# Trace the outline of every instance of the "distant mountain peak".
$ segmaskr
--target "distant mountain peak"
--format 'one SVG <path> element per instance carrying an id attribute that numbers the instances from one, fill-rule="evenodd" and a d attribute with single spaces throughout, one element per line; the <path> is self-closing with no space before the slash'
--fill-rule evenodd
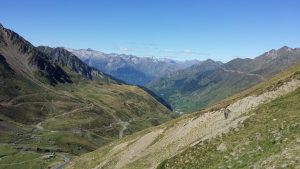
<path id="1" fill-rule="evenodd" d="M 214 62 L 215 61 L 211 59 L 208 59 L 204 61 L 210 62 Z"/>
<path id="2" fill-rule="evenodd" d="M 144 85 L 155 78 L 177 70 L 186 68 L 192 65 L 200 63 L 200 61 L 196 60 L 178 61 L 166 58 L 146 57 L 139 57 L 134 55 L 111 53 L 105 53 L 87 48 L 89 49 L 78 49 L 80 50 L 75 49 L 65 48 L 72 53 L 77 56 L 83 61 L 89 65 L 94 67 L 106 73 L 116 77 L 130 84 Z"/>
<path id="3" fill-rule="evenodd" d="M 99 80 L 105 82 L 115 82 L 122 83 L 122 82 L 114 78 L 109 76 L 98 70 L 90 66 L 81 60 L 75 55 L 71 52 L 62 47 L 50 48 L 52 47 L 44 46 L 40 46 L 38 47 L 37 47 L 40 51 L 48 55 L 54 61 L 60 65 L 64 67 L 68 67 L 71 70 L 77 73 L 82 75 L 87 78 L 91 80 Z"/>
<path id="4" fill-rule="evenodd" d="M 219 68 L 222 64 L 223 66 L 223 63 L 218 61 L 215 61 L 211 59 L 207 59 L 207 60 L 201 62 L 197 64 L 192 65 L 190 68 L 183 69 L 186 71 L 197 72 L 199 72 L 197 73 L 206 71 L 210 70 L 213 70 Z"/>
<path id="5" fill-rule="evenodd" d="M 223 62 L 212 60 L 213 59 L 208 59 L 206 60 L 200 63 L 204 63 L 203 62 L 206 63 L 218 63 L 219 64 Z"/>
<path id="6" fill-rule="evenodd" d="M 287 46 L 284 46 L 282 47 L 278 50 L 286 50 L 293 49 Z"/>
<path id="7" fill-rule="evenodd" d="M 262 57 L 272 58 L 273 59 L 277 57 L 276 53 L 277 55 L 277 50 L 273 49 L 269 51 L 262 55 Z"/>
<path id="8" fill-rule="evenodd" d="M 256 58 L 267 59 L 271 59 L 271 60 L 275 59 L 280 56 L 282 57 L 282 55 L 281 54 L 285 52 L 289 52 L 293 50 L 294 49 L 287 46 L 284 46 L 278 49 L 273 49 L 265 53 L 258 57 Z"/>
<path id="9" fill-rule="evenodd" d="M 291 51 L 294 49 L 287 46 L 284 46 L 282 47 L 279 49 L 278 48 L 278 52 L 282 52 Z"/>

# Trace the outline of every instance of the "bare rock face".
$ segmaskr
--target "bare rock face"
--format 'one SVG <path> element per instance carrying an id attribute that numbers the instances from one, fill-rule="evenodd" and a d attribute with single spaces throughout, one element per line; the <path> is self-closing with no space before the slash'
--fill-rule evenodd
<path id="1" fill-rule="evenodd" d="M 19 35 L 11 30 L 7 29 L 0 25 L 0 54 L 4 57 L 6 61 L 16 73 L 22 74 L 26 74 L 26 76 L 33 80 L 36 78 L 41 77 L 47 80 L 51 85 L 55 85 L 59 83 L 69 83 L 71 82 L 70 78 L 66 72 L 60 67 L 56 64 L 52 62 L 47 55 L 43 53 L 38 50 L 31 44 Z"/>
<path id="2" fill-rule="evenodd" d="M 104 73 L 96 69 L 91 67 L 82 61 L 76 56 L 62 47 L 53 48 L 46 46 L 39 46 L 38 49 L 42 52 L 48 55 L 52 61 L 58 64 L 63 67 L 67 67 L 71 70 L 77 73 L 82 75 L 87 78 L 91 80 L 109 81 L 113 82 L 112 77 L 111 79 L 107 77 Z"/>

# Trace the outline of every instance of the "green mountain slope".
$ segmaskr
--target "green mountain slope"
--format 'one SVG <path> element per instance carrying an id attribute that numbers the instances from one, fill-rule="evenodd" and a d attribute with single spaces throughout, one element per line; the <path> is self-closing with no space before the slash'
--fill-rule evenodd
<path id="1" fill-rule="evenodd" d="M 164 76 L 149 83 L 146 86 L 172 103 L 178 112 L 190 112 L 198 110 L 239 92 L 267 79 L 293 65 L 300 60 L 300 49 L 298 48 L 293 49 L 288 47 L 284 47 L 277 50 L 271 50 L 254 59 L 235 59 L 225 64 L 219 64 L 210 60 L 183 70 L 175 72 L 170 75 Z M 211 69 L 206 69 L 207 66 Z M 194 67 L 200 67 L 197 69 Z"/>
<path id="2" fill-rule="evenodd" d="M 254 167 L 266 168 L 268 166 L 290 166 L 291 168 L 299 166 L 299 125 L 300 120 L 298 111 L 299 107 L 298 103 L 300 91 L 300 63 L 268 80 L 229 98 L 203 111 L 188 114 L 159 126 L 142 131 L 113 142 L 106 146 L 95 151 L 81 156 L 73 161 L 67 168 L 104 168 L 111 169 L 126 168 L 130 169 L 137 168 L 251 168 L 254 164 Z M 228 118 L 223 117 L 225 108 L 230 111 Z"/>
<path id="3" fill-rule="evenodd" d="M 60 55 L 49 52 L 43 52 L 32 45 L 16 33 L 1 26 L 0 31 L 0 150 L 0 168 L 46 168 L 61 164 L 72 156 L 88 152 L 131 133 L 166 122 L 172 118 L 170 111 L 153 97 L 139 87 L 127 85 L 106 75 L 98 70 L 91 68 L 74 56 L 58 48 Z M 52 157 L 51 152 L 58 153 Z"/>
<path id="4" fill-rule="evenodd" d="M 238 169 L 245 168 L 266 168 L 270 167 L 275 168 L 295 168 L 300 166 L 299 156 L 300 154 L 300 135 L 299 131 L 300 127 L 300 120 L 299 111 L 300 107 L 299 103 L 300 97 L 300 91 L 299 89 L 283 97 L 277 99 L 267 104 L 261 105 L 256 109 L 245 114 L 250 117 L 237 127 L 229 132 L 211 140 L 202 142 L 188 149 L 176 156 L 163 162 L 158 168 L 187 168 L 234 168 Z"/>

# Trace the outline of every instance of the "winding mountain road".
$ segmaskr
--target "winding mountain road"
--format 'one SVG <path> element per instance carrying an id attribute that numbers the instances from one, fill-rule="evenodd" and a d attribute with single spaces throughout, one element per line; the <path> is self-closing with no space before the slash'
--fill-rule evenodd
<path id="1" fill-rule="evenodd" d="M 66 165 L 70 162 L 70 158 L 69 158 L 63 154 L 57 154 L 60 156 L 65 160 L 61 163 L 53 167 L 52 169 L 63 169 L 65 165 Z"/>

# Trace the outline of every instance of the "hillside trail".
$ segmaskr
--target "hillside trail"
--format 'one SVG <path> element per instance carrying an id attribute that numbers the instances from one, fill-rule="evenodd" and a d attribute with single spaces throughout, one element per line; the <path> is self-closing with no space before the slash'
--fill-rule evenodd
<path id="1" fill-rule="evenodd" d="M 79 108 L 76 108 L 68 112 L 62 113 L 64 114 L 57 115 L 52 117 L 51 119 L 54 119 L 59 117 L 63 117 L 67 115 L 73 114 L 79 112 L 88 111 L 93 109 L 94 108 L 94 104 L 92 103 L 87 106 Z"/>
<path id="2" fill-rule="evenodd" d="M 73 114 L 78 112 L 91 110 L 92 109 L 94 108 L 94 104 L 91 104 L 85 107 L 80 108 L 76 108 L 68 112 L 66 112 L 62 114 L 51 117 L 52 118 L 47 119 L 47 121 L 50 120 L 55 120 L 55 118 L 62 117 L 66 116 L 67 115 Z M 35 129 L 36 128 L 40 130 L 47 130 L 49 129 L 45 129 L 42 125 L 42 122 L 39 122 L 39 123 L 35 125 Z M 48 130 L 54 132 L 56 131 L 54 130 Z"/>
<path id="3" fill-rule="evenodd" d="M 24 99 L 24 98 L 32 96 L 38 95 L 41 93 L 33 93 L 29 94 L 26 94 L 17 96 L 7 101 L 5 100 L 4 102 L 4 100 L 0 102 L 1 105 L 6 106 L 12 106 L 15 101 L 20 99 Z"/>
<path id="4" fill-rule="evenodd" d="M 8 99 L 7 98 L 5 99 L 0 100 L 0 105 L 6 107 L 12 106 L 15 107 L 28 104 L 38 104 L 49 103 L 53 103 L 53 99 L 52 101 L 48 100 L 45 97 L 45 100 L 37 101 L 30 101 L 30 97 L 36 96 L 40 96 L 41 99 L 42 97 L 43 99 L 44 95 L 48 95 L 49 90 L 45 92 L 30 93 L 28 94 L 19 95 L 15 97 Z M 72 94 L 63 93 L 65 94 L 61 94 L 57 97 L 59 97 L 58 101 L 55 101 L 62 104 L 66 104 L 63 100 L 71 98 L 76 98 L 73 96 L 70 95 Z"/>
<path id="5" fill-rule="evenodd" d="M 258 95 L 251 95 L 236 101 L 227 107 L 231 112 L 226 120 L 222 110 L 211 111 L 200 115 L 194 115 L 194 117 L 188 116 L 174 123 L 171 127 L 167 125 L 163 125 L 153 129 L 149 132 L 139 137 L 134 137 L 120 144 L 115 144 L 111 143 L 112 147 L 111 150 L 102 157 L 100 163 L 95 168 L 109 168 L 113 169 L 126 168 L 126 166 L 130 165 L 134 162 L 138 166 L 147 166 L 147 168 L 155 168 L 164 160 L 170 158 L 186 149 L 188 147 L 193 146 L 205 140 L 208 140 L 221 134 L 229 132 L 231 128 L 236 128 L 245 120 L 255 114 L 247 114 L 247 112 L 253 110 L 262 104 L 266 103 L 295 90 L 300 86 L 300 80 L 292 79 L 272 91 L 268 91 Z M 115 161 L 115 163 L 110 163 L 111 161 Z"/>
<path id="6" fill-rule="evenodd" d="M 48 84 L 46 84 L 42 82 L 37 78 L 36 77 L 34 72 L 30 66 L 28 64 L 25 57 L 19 55 L 21 54 L 17 53 L 19 52 L 12 49 L 8 49 L 7 51 L 4 51 L 2 52 L 7 53 L 7 55 L 12 54 L 13 58 L 7 57 L 6 60 L 7 58 L 7 62 L 16 72 L 24 77 L 30 81 L 34 84 L 43 89 L 45 89 L 45 91 L 48 91 L 55 94 L 59 96 L 63 96 L 72 98 L 76 98 L 76 97 L 66 92 L 62 92 L 54 89 L 54 87 Z M 9 106 L 9 104 L 7 103 L 0 103 L 1 105 L 5 106 Z M 21 96 L 17 96 L 17 98 L 19 97 L 23 97 Z M 28 56 L 27 57 L 31 57 L 29 56 Z"/>
<path id="7" fill-rule="evenodd" d="M 143 121 L 145 119 L 138 119 L 140 120 L 134 119 L 132 119 L 128 121 L 122 121 L 121 119 L 117 119 L 117 122 L 113 123 L 112 123 L 108 126 L 104 128 L 112 128 L 112 127 L 114 124 L 119 125 L 122 127 L 119 131 L 119 139 L 123 138 L 124 134 L 124 131 L 128 129 L 128 127 L 132 121 L 133 122 Z M 152 119 L 158 119 L 156 118 L 150 118 L 147 120 Z"/>
<path id="8" fill-rule="evenodd" d="M 11 166 L 16 165 L 25 164 L 26 163 L 35 161 L 39 159 L 42 159 L 42 157 L 38 157 L 33 159 L 23 161 L 21 162 L 17 162 L 9 163 L 5 164 L 7 163 L 0 164 L 0 166 Z M 5 167 L 3 167 L 5 168 L 7 168 Z M 7 167 L 8 168 L 10 167 Z"/>
<path id="9" fill-rule="evenodd" d="M 46 89 L 46 92 L 50 92 L 56 94 L 61 97 L 72 98 L 77 98 L 71 94 L 67 92 L 59 92 L 55 90 L 50 87 L 47 86 L 49 85 L 44 84 L 38 80 L 34 77 L 32 77 L 26 74 L 25 76 L 35 84 L 42 88 Z M 19 105 L 29 103 L 27 104 L 35 103 L 33 102 L 25 102 L 17 104 L 12 104 L 15 102 L 20 99 L 21 99 L 32 96 L 39 95 L 42 93 L 29 93 L 31 94 L 26 94 L 17 96 L 12 98 L 8 101 L 0 101 L 0 105 L 3 106 L 7 107 L 10 106 L 17 106 Z M 39 103 L 38 101 L 37 103 Z"/>
<path id="10" fill-rule="evenodd" d="M 222 70 L 226 72 L 236 73 L 245 75 L 250 76 L 256 76 L 260 78 L 261 80 L 265 80 L 265 76 L 264 78 L 262 75 L 250 73 L 242 72 L 243 71 L 230 70 L 223 67 L 221 67 Z"/>

